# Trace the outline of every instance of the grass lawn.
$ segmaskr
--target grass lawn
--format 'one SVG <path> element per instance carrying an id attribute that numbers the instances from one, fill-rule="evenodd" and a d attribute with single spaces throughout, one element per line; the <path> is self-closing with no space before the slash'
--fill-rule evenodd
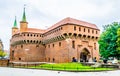
<path id="1" fill-rule="evenodd" d="M 61 70 L 68 71 L 102 71 L 111 70 L 115 70 L 111 68 L 95 68 L 88 66 L 83 66 L 82 64 L 78 63 L 57 63 L 55 64 L 43 64 L 36 66 L 28 67 L 31 68 L 42 69 L 55 70 L 59 70 L 63 71 Z"/>

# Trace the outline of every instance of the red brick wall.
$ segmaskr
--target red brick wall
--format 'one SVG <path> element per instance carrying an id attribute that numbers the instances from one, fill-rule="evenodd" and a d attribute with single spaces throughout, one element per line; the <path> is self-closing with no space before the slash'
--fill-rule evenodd
<path id="1" fill-rule="evenodd" d="M 8 66 L 9 62 L 9 60 L 0 60 L 0 66 Z"/>
<path id="2" fill-rule="evenodd" d="M 99 58 L 99 49 L 98 42 L 97 42 L 99 37 L 100 31 L 97 29 L 75 25 L 72 25 L 68 24 L 70 25 L 66 25 L 60 26 L 63 28 L 59 30 L 58 30 L 60 27 L 54 29 L 50 31 L 43 33 L 43 37 L 40 37 L 40 34 L 42 33 L 33 33 L 39 35 L 38 37 L 36 36 L 29 36 L 26 34 L 34 34 L 32 33 L 26 32 L 25 37 L 23 33 L 17 35 L 12 37 L 11 42 L 10 53 L 12 53 L 13 50 L 14 52 L 14 60 L 11 58 L 12 54 L 10 54 L 10 57 L 11 61 L 31 61 L 32 62 L 37 61 L 45 62 L 43 61 L 49 62 L 53 62 L 53 58 L 54 58 L 54 62 L 70 62 L 72 61 L 72 57 L 74 57 L 78 60 L 80 60 L 80 56 L 81 52 L 83 52 L 84 49 L 87 49 L 89 53 L 92 58 L 97 57 L 98 60 Z M 31 40 L 36 42 L 37 41 L 41 43 L 28 43 L 27 40 L 31 41 Z M 72 41 L 76 42 L 75 43 L 75 48 L 72 47 Z M 66 40 L 67 39 L 68 39 L 69 38 L 71 39 L 68 44 Z M 20 41 L 20 43 L 18 44 L 14 44 L 18 41 Z M 61 46 L 59 46 L 59 42 L 61 42 Z M 24 47 L 22 48 L 21 49 L 21 44 Z M 76 27 L 76 30 L 74 30 L 74 27 Z M 39 47 L 36 47 L 36 45 L 39 45 Z M 78 29 L 81 28 L 81 30 Z M 25 40 L 26 42 L 26 43 L 24 42 Z M 85 32 L 84 30 L 85 28 Z M 97 30 L 97 34 L 96 32 Z M 50 44 L 50 48 L 49 46 Z M 53 46 L 54 44 L 54 48 Z M 62 37 L 64 38 L 61 38 Z M 12 45 L 13 44 L 15 45 Z"/>

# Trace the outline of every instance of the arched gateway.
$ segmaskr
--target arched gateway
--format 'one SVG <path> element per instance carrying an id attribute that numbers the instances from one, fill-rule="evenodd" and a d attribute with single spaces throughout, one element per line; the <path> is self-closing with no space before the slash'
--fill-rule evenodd
<path id="1" fill-rule="evenodd" d="M 90 56 L 90 53 L 88 49 L 84 48 L 85 49 L 81 50 L 80 55 L 80 61 L 83 62 L 87 62 Z"/>

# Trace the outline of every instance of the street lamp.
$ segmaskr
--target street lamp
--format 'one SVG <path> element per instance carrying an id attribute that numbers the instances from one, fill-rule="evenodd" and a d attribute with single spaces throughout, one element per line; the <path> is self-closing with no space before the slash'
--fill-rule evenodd
<path id="1" fill-rule="evenodd" d="M 65 41 L 67 42 L 68 54 L 68 62 L 69 60 L 69 55 L 70 43 L 71 39 L 69 38 L 68 37 Z"/>

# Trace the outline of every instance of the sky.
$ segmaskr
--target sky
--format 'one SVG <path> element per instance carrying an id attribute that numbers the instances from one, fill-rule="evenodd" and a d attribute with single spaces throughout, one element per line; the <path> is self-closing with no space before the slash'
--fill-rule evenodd
<path id="1" fill-rule="evenodd" d="M 53 25 L 54 24 L 67 17 L 69 17 L 84 21 L 92 23 L 97 25 L 98 27 L 101 31 L 103 30 L 102 26 L 105 25 L 110 24 L 114 22 L 120 22 L 120 0 L 0 0 L 0 39 L 2 40 L 4 47 L 5 50 L 9 50 L 10 41 L 11 37 L 11 28 L 13 27 L 15 16 L 17 17 L 17 24 L 19 28 L 19 24 L 22 19 L 22 17 L 24 5 L 27 5 L 25 6 L 26 10 L 26 14 L 28 25 L 28 27 L 33 28 L 46 29 Z"/>

